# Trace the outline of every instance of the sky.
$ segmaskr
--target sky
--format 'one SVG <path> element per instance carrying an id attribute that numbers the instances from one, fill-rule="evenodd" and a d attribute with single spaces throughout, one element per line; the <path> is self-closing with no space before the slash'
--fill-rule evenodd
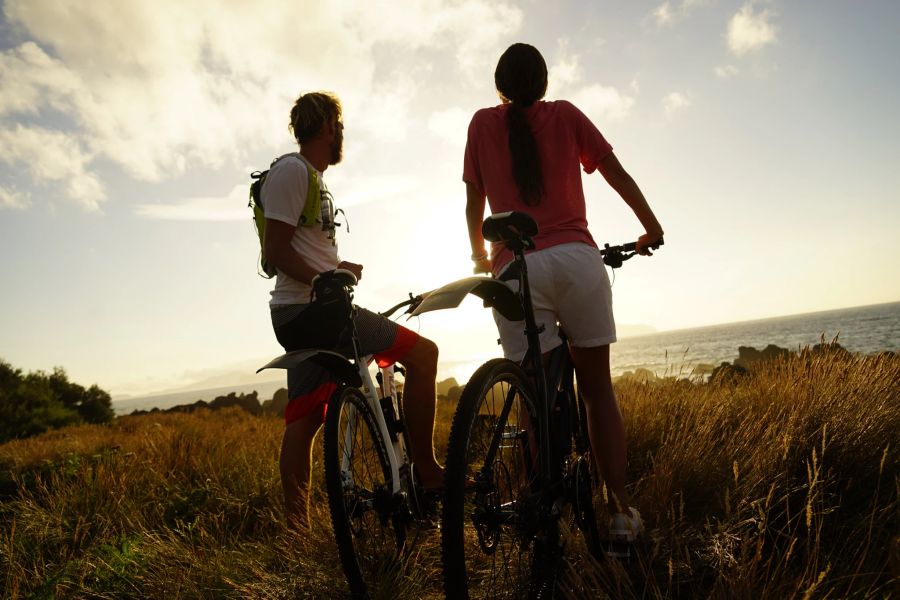
<path id="1" fill-rule="evenodd" d="M 513 42 L 525 41 L 541 49 L 551 72 L 547 99 L 569 99 L 594 121 L 645 194 L 666 232 L 666 246 L 653 257 L 633 260 L 614 275 L 615 313 L 623 334 L 636 324 L 665 330 L 900 300 L 900 279 L 895 238 L 900 224 L 900 77 L 900 4 L 894 0 L 716 0 L 584 1 L 410 0 L 205 2 L 192 0 L 3 0 L 0 21 L 0 253 L 0 358 L 25 371 L 64 367 L 73 381 L 107 388 L 115 397 L 255 380 L 254 370 L 281 351 L 271 331 L 267 304 L 272 282 L 257 276 L 258 243 L 246 203 L 249 174 L 296 147 L 287 129 L 289 109 L 300 92 L 331 90 L 344 102 L 345 159 L 324 174 L 350 229 L 338 231 L 341 257 L 366 267 L 355 301 L 376 310 L 470 274 L 461 174 L 466 128 L 475 109 L 498 104 L 492 73 L 501 52 Z M 440 344 L 442 376 L 461 375 L 477 361 L 499 354 L 493 320 L 476 298 L 456 309 L 401 322 Z M 598 174 L 583 176 L 591 231 L 598 243 L 633 241 L 642 231 L 636 219 Z"/>

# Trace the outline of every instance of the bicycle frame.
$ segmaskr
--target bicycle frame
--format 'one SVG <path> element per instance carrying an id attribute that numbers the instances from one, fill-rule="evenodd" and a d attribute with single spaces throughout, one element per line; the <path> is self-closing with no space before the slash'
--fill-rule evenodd
<path id="1" fill-rule="evenodd" d="M 353 335 L 353 360 L 333 351 L 322 349 L 308 349 L 289 352 L 275 358 L 257 371 L 273 368 L 291 369 L 309 360 L 325 368 L 342 384 L 360 388 L 375 419 L 379 434 L 383 440 L 390 469 L 392 485 L 391 493 L 396 495 L 401 492 L 403 487 L 400 475 L 402 466 L 410 464 L 405 438 L 402 434 L 405 428 L 401 422 L 400 431 L 392 431 L 385 418 L 384 410 L 377 392 L 378 388 L 373 381 L 368 366 L 373 356 L 360 356 L 354 326 Z M 399 422 L 399 407 L 393 365 L 379 369 L 382 379 L 382 398 L 391 398 L 391 409 Z M 341 466 L 346 481 L 352 484 L 352 478 L 349 473 L 349 456 L 343 456 Z M 352 418 L 345 434 L 345 441 L 351 440 L 354 432 L 352 426 L 356 420 Z M 351 407 L 351 418 L 356 410 Z"/>
<path id="2" fill-rule="evenodd" d="M 542 330 L 537 324 L 535 319 L 523 246 L 516 246 L 514 250 L 514 262 L 519 266 L 520 295 L 524 309 L 526 326 L 525 333 L 528 343 L 528 348 L 521 364 L 532 377 L 535 385 L 537 398 L 541 405 L 538 409 L 538 432 L 540 436 L 538 443 L 539 448 L 550 449 L 550 413 L 554 404 L 550 397 L 544 369 L 539 336 Z M 553 466 L 551 452 L 540 452 L 540 463 L 539 476 L 543 484 L 549 484 L 553 479 Z"/>
<path id="3" fill-rule="evenodd" d="M 397 430 L 392 433 L 385 419 L 384 410 L 376 392 L 377 388 L 372 379 L 368 367 L 369 357 L 363 357 L 363 360 L 357 360 L 357 367 L 362 383 L 362 390 L 367 400 L 368 405 L 374 416 L 381 437 L 383 441 L 390 469 L 392 485 L 391 494 L 400 493 L 402 488 L 400 474 L 401 465 L 410 464 L 404 437 Z M 391 408 L 397 416 L 398 403 L 393 365 L 378 369 L 382 376 L 382 398 L 391 398 Z M 353 426 L 359 421 L 354 420 L 356 409 L 351 406 L 350 413 L 350 424 L 345 432 L 345 447 L 351 447 L 350 442 L 353 438 L 354 432 Z M 345 454 L 342 459 L 341 469 L 345 483 L 352 484 L 352 478 L 349 467 L 350 457 Z"/>

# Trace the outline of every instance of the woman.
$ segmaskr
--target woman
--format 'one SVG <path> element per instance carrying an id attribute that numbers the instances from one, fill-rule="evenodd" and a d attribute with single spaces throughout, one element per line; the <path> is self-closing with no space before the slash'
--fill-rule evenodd
<path id="1" fill-rule="evenodd" d="M 463 174 L 467 195 L 466 216 L 475 270 L 500 275 L 513 256 L 501 245 L 494 245 L 489 259 L 481 229 L 486 197 L 492 213 L 516 210 L 529 213 L 539 225 L 534 248 L 526 257 L 537 322 L 545 327 L 540 337 L 543 353 L 559 345 L 558 327 L 565 330 L 586 410 L 591 444 L 611 498 L 610 535 L 623 541 L 634 541 L 644 528 L 638 511 L 631 507 L 625 484 L 627 448 L 623 420 L 611 384 L 608 345 L 616 340 L 608 277 L 597 245 L 588 231 L 580 167 L 590 174 L 597 169 L 630 207 L 646 231 L 637 240 L 638 252 L 649 255 L 646 247 L 662 238 L 664 232 L 634 180 L 628 175 L 597 128 L 575 106 L 565 101 L 541 101 L 547 89 L 547 65 L 536 48 L 519 42 L 505 50 L 496 67 L 495 83 L 502 105 L 477 111 L 469 126 Z M 506 358 L 522 360 L 528 345 L 519 325 L 506 320 L 494 311 Z"/>

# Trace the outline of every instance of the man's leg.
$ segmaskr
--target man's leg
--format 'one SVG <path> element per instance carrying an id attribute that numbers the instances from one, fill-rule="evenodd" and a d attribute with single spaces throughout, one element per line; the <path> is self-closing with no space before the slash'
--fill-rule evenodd
<path id="1" fill-rule="evenodd" d="M 309 495 L 311 476 L 311 458 L 313 441 L 323 422 L 322 410 L 317 409 L 308 415 L 286 425 L 281 450 L 279 463 L 284 496 L 286 520 L 290 526 L 305 528 L 309 526 Z"/>
<path id="2" fill-rule="evenodd" d="M 622 415 L 612 387 L 609 359 L 609 345 L 588 348 L 569 347 L 575 367 L 579 389 L 584 400 L 590 440 L 595 460 L 595 464 L 602 474 L 609 490 L 613 496 L 611 500 L 614 511 L 627 514 L 630 500 L 625 487 L 626 481 L 627 443 Z"/>
<path id="3" fill-rule="evenodd" d="M 435 386 L 437 370 L 438 349 L 435 343 L 420 336 L 406 355 L 399 361 L 406 369 L 403 405 L 413 458 L 423 485 L 427 489 L 437 489 L 443 486 L 443 469 L 436 461 L 433 450 L 433 437 L 436 399 Z"/>

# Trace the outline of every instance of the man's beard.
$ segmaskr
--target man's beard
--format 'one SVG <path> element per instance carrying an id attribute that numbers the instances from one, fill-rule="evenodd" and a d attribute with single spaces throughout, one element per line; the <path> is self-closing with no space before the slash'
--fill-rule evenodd
<path id="1" fill-rule="evenodd" d="M 329 165 L 335 165 L 341 162 L 342 158 L 343 138 L 341 135 L 339 138 L 335 139 L 330 148 L 331 152 L 330 161 Z"/>

